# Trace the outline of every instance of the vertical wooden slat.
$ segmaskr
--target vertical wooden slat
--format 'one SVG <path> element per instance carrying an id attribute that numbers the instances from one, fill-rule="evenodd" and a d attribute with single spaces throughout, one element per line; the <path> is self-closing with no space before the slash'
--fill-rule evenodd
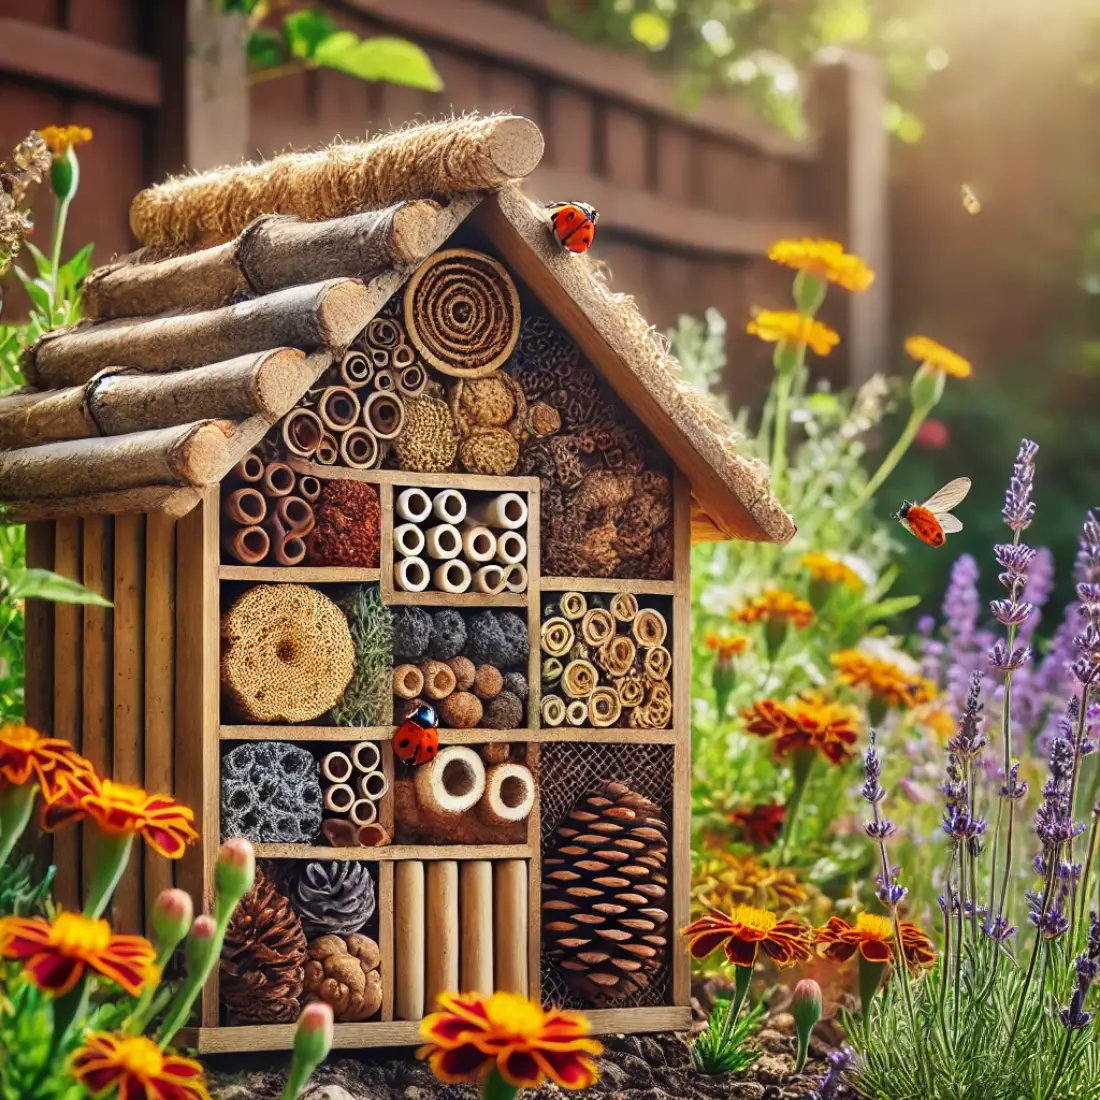
<path id="1" fill-rule="evenodd" d="M 383 602 L 387 605 L 392 603 L 394 595 L 394 587 L 393 508 L 394 495 L 392 484 L 386 483 L 378 486 L 381 515 L 390 518 L 390 522 L 383 522 L 380 538 L 380 591 Z"/>
<path id="2" fill-rule="evenodd" d="M 394 904 L 395 900 L 394 881 L 395 862 L 386 860 L 378 863 L 378 915 L 379 919 L 378 938 L 381 960 L 380 969 L 383 986 L 383 1000 L 381 1014 L 381 1020 L 385 1022 L 392 1021 L 394 1017 L 394 992 L 395 976 L 394 953 Z"/>
<path id="3" fill-rule="evenodd" d="M 425 869 L 422 861 L 400 861 L 395 868 L 394 909 L 395 940 L 393 976 L 390 980 L 395 986 L 394 1015 L 399 1020 L 417 1020 L 423 1017 L 425 1008 Z"/>
<path id="4" fill-rule="evenodd" d="M 690 488 L 685 477 L 677 470 L 674 483 L 674 514 L 673 577 L 675 588 L 672 613 L 673 657 L 672 685 L 673 695 L 673 720 L 676 737 L 674 749 L 672 834 L 671 843 L 671 886 L 672 1002 L 677 1005 L 690 1006 L 690 960 L 676 932 L 689 922 L 691 859 L 691 735 L 691 561 Z"/>
<path id="5" fill-rule="evenodd" d="M 54 604 L 50 600 L 27 600 L 25 611 L 25 719 L 28 724 L 42 732 L 51 733 L 53 728 Z M 53 522 L 29 523 L 26 528 L 26 563 L 29 568 L 53 569 L 55 550 Z"/>
<path id="6" fill-rule="evenodd" d="M 217 488 L 206 492 L 201 503 L 177 523 L 176 675 L 175 761 L 177 798 L 193 809 L 201 838 L 197 850 L 190 851 L 179 864 L 178 883 L 192 894 L 198 911 L 209 911 L 212 903 L 214 867 L 219 847 L 219 815 L 218 794 L 219 772 L 219 691 L 218 522 L 219 496 Z M 214 1027 L 218 1021 L 218 977 L 216 967 L 202 994 L 201 1025 Z"/>
<path id="7" fill-rule="evenodd" d="M 458 986 L 459 974 L 459 909 L 458 864 L 453 860 L 433 860 L 428 863 L 425 878 L 425 908 L 426 918 L 424 1003 L 426 1012 L 437 1011 L 437 998 L 442 993 L 455 990 Z"/>
<path id="8" fill-rule="evenodd" d="M 66 739 L 78 750 L 82 747 L 82 613 L 80 605 L 59 603 L 54 606 L 54 640 L 53 735 Z M 53 860 L 56 870 L 54 889 L 57 903 L 67 909 L 77 909 L 80 902 L 81 856 L 79 830 L 71 827 L 53 834 Z M 57 521 L 55 532 L 54 571 L 70 579 L 82 581 L 82 528 L 80 519 L 66 518 Z"/>
<path id="9" fill-rule="evenodd" d="M 459 923 L 460 939 L 460 990 L 474 991 L 489 995 L 494 989 L 493 869 L 488 860 L 465 860 L 460 864 L 459 873 L 460 903 Z"/>
<path id="10" fill-rule="evenodd" d="M 112 730 L 113 720 L 113 610 L 85 604 L 83 613 L 82 752 L 101 775 L 111 775 L 113 746 Z M 113 520 L 105 516 L 89 516 L 83 520 L 83 583 L 90 590 L 111 601 L 113 589 Z M 86 891 L 90 883 L 89 847 L 92 836 L 91 827 L 82 826 L 84 855 L 82 880 Z"/>
<path id="11" fill-rule="evenodd" d="M 170 793 L 174 791 L 173 746 L 174 737 L 175 657 L 176 522 L 162 513 L 152 513 L 147 517 L 145 551 L 144 716 L 144 786 L 152 793 Z M 146 932 L 150 931 L 150 916 L 156 896 L 173 885 L 173 865 L 147 847 L 144 853 L 144 899 Z"/>
<path id="12" fill-rule="evenodd" d="M 494 984 L 496 989 L 525 995 L 529 995 L 528 936 L 529 919 L 528 908 L 528 863 L 522 860 L 496 861 L 493 867 L 494 967 Z"/>
<path id="13" fill-rule="evenodd" d="M 119 515 L 115 521 L 114 553 L 113 726 L 112 774 L 117 781 L 137 785 L 143 783 L 144 741 L 144 635 L 145 521 L 141 515 Z M 142 916 L 144 844 L 135 848 L 128 867 L 117 888 L 112 906 L 114 928 L 125 933 L 136 933 L 142 930 Z"/>

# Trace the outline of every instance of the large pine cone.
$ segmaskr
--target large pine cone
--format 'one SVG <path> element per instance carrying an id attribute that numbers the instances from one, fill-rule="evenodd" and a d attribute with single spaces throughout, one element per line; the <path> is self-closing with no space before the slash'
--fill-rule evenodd
<path id="1" fill-rule="evenodd" d="M 299 998 L 303 989 L 307 942 L 299 917 L 262 870 L 258 870 L 253 888 L 241 901 L 228 925 L 220 961 L 220 980 L 221 1000 L 227 1011 L 230 1024 L 281 1023 L 293 1022 L 299 1015 Z"/>
<path id="2" fill-rule="evenodd" d="M 615 1004 L 644 990 L 667 959 L 668 828 L 657 806 L 620 783 L 609 783 L 583 797 L 556 830 L 551 851 L 543 864 L 543 930 L 546 949 L 570 987 L 597 1007 Z"/>
<path id="3" fill-rule="evenodd" d="M 366 863 L 350 861 L 312 862 L 305 864 L 293 888 L 293 902 L 301 918 L 307 936 L 312 939 L 326 934 L 347 935 L 360 931 L 374 914 L 376 906 L 375 884 Z"/>

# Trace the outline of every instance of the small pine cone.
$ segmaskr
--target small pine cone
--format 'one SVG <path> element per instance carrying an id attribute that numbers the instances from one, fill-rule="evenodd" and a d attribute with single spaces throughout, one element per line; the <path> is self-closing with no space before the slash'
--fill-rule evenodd
<path id="1" fill-rule="evenodd" d="M 306 934 L 312 938 L 327 934 L 348 935 L 360 931 L 374 914 L 376 906 L 375 885 L 367 864 L 356 861 L 314 862 L 305 864 L 292 890 L 293 902 L 301 917 Z"/>
<path id="2" fill-rule="evenodd" d="M 220 982 L 221 998 L 231 1024 L 287 1023 L 296 1020 L 299 1014 L 299 998 L 303 989 L 307 942 L 300 920 L 286 897 L 279 893 L 274 883 L 259 869 L 253 888 L 241 901 L 228 924 L 220 962 Z"/>

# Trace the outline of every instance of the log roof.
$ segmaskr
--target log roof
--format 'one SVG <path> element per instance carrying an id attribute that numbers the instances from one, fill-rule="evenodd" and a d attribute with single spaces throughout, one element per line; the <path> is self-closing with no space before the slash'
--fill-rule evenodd
<path id="1" fill-rule="evenodd" d="M 739 453 L 735 437 L 702 397 L 680 379 L 665 339 L 644 321 L 631 298 L 611 292 L 593 259 L 566 253 L 553 242 L 544 209 L 526 198 L 517 185 L 541 157 L 542 139 L 533 123 L 515 116 L 471 117 L 404 130 L 373 142 L 169 181 L 136 197 L 130 218 L 143 250 L 93 273 L 85 289 L 87 319 L 70 329 L 46 334 L 27 351 L 25 390 L 0 399 L 0 498 L 13 520 L 158 510 L 181 515 L 198 501 L 203 486 L 219 482 L 301 398 L 419 266 L 469 217 L 563 327 L 676 463 L 693 487 L 693 538 L 787 541 L 795 526 L 769 491 L 765 466 Z"/>

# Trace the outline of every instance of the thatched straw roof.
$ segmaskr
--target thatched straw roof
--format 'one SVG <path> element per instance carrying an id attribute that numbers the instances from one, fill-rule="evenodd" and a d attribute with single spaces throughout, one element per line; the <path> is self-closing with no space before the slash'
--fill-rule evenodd
<path id="1" fill-rule="evenodd" d="M 766 468 L 740 455 L 733 437 L 700 397 L 678 380 L 678 368 L 663 339 L 643 320 L 631 299 L 611 292 L 591 260 L 566 254 L 551 241 L 544 210 L 524 197 L 515 183 L 538 164 L 543 142 L 534 123 L 513 116 L 471 117 L 407 129 L 374 141 L 169 181 L 136 196 L 130 221 L 144 248 L 134 257 L 94 272 L 86 289 L 88 320 L 67 331 L 47 334 L 28 351 L 26 392 L 0 399 L 0 496 L 16 519 L 164 509 L 178 515 L 193 506 L 203 485 L 217 483 L 304 394 L 426 258 L 441 247 L 467 216 L 474 221 L 654 435 L 690 482 L 695 500 L 692 527 L 697 537 L 786 541 L 795 527 L 768 490 Z"/>

